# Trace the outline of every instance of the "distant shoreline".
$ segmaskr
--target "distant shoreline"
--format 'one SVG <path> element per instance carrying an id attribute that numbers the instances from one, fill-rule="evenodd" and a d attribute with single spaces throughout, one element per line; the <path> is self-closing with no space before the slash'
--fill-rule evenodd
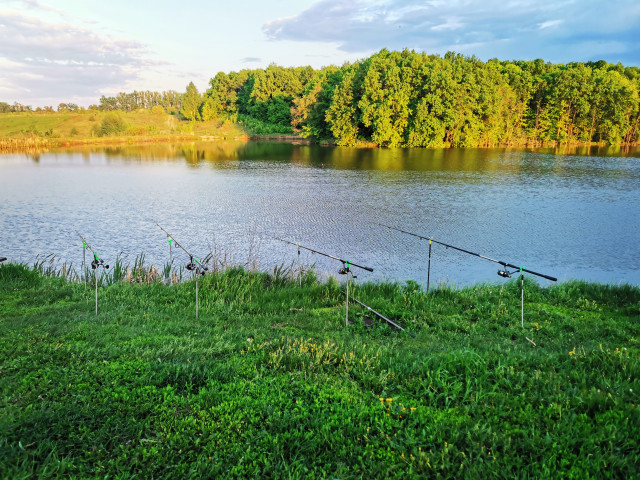
<path id="1" fill-rule="evenodd" d="M 295 133 L 258 135 L 252 132 L 242 124 L 223 118 L 218 118 L 205 122 L 190 122 L 165 113 L 159 114 L 144 110 L 132 112 L 114 112 L 122 119 L 122 132 L 118 134 L 101 135 L 99 127 L 110 112 L 91 110 L 83 110 L 78 112 L 35 112 L 9 113 L 0 115 L 0 153 L 43 152 L 53 149 L 92 145 L 101 146 L 166 143 L 235 141 L 257 141 L 282 142 L 307 145 L 336 146 L 337 142 L 329 140 L 315 141 Z M 575 147 L 585 148 L 610 146 L 605 142 L 587 142 L 575 141 L 532 141 L 500 143 L 470 147 L 453 147 L 446 145 L 437 148 L 534 148 Z M 353 146 L 357 148 L 383 148 L 372 142 L 361 140 Z M 637 143 L 609 145 L 615 147 L 636 147 Z M 437 147 L 413 147 L 417 148 L 435 148 Z"/>
<path id="2" fill-rule="evenodd" d="M 44 152 L 60 148 L 70 148 L 84 146 L 100 146 L 137 145 L 167 143 L 201 142 L 250 141 L 280 142 L 301 145 L 338 146 L 333 142 L 317 142 L 295 135 L 276 135 L 264 136 L 236 135 L 232 136 L 220 135 L 183 135 L 133 136 L 101 137 L 73 138 L 58 138 L 36 137 L 31 136 L 14 138 L 8 137 L 0 137 L 0 153 L 30 153 L 34 151 Z M 594 142 L 538 142 L 499 144 L 489 146 L 461 147 L 467 149 L 514 148 L 543 148 L 566 147 L 584 148 L 601 147 L 619 147 L 623 148 L 638 147 L 637 143 L 613 145 Z M 371 143 L 363 142 L 355 146 L 345 148 L 384 148 Z M 456 148 L 460 147 L 438 147 L 446 149 Z M 397 147 L 403 149 L 413 147 Z"/>

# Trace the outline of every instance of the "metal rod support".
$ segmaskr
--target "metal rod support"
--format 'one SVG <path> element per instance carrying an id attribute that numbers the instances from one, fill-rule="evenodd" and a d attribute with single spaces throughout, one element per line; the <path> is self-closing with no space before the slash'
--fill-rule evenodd
<path id="1" fill-rule="evenodd" d="M 298 257 L 297 255 L 298 261 L 298 271 L 299 281 L 299 285 L 301 288 L 302 280 L 302 274 L 300 258 L 301 252 L 300 253 L 300 248 L 298 245 L 298 252 L 297 250 Z"/>
<path id="2" fill-rule="evenodd" d="M 191 258 L 187 267 L 188 270 L 192 270 L 195 277 L 196 287 L 196 320 L 199 316 L 199 295 L 198 276 L 205 273 L 209 268 L 205 265 L 204 265 L 197 259 L 183 246 L 165 229 L 157 223 L 155 224 L 169 237 L 170 255 L 170 265 L 172 262 L 172 242 L 186 253 Z"/>
<path id="3" fill-rule="evenodd" d="M 98 270 L 96 269 L 94 274 L 95 278 L 95 314 L 97 317 L 98 313 Z"/>
<path id="4" fill-rule="evenodd" d="M 94 270 L 95 282 L 95 311 L 96 317 L 98 314 L 98 275 L 99 267 L 102 267 L 108 269 L 110 265 L 105 265 L 102 259 L 100 259 L 99 254 L 95 252 L 91 246 L 87 243 L 84 237 L 78 233 L 78 235 L 81 239 L 83 243 L 83 261 L 85 272 L 84 271 L 85 281 L 85 288 L 86 286 L 86 278 L 87 274 L 86 265 L 86 249 L 88 248 L 91 253 L 93 254 L 94 260 L 92 263 L 92 269 Z"/>
<path id="5" fill-rule="evenodd" d="M 524 275 L 521 274 L 521 325 L 523 329 L 524 327 Z"/>
<path id="6" fill-rule="evenodd" d="M 346 315 L 345 326 L 348 326 L 349 312 L 348 313 L 349 307 L 349 285 L 350 281 L 349 276 L 349 272 L 347 272 L 346 294 Z"/>
<path id="7" fill-rule="evenodd" d="M 428 267 L 427 286 L 427 293 L 429 292 L 430 278 L 431 255 L 432 247 L 432 242 L 430 238 L 429 240 L 429 246 L 428 263 Z"/>
<path id="8" fill-rule="evenodd" d="M 173 260 L 172 255 L 172 239 L 169 235 L 168 240 L 169 246 L 170 260 L 169 265 L 168 280 L 168 284 L 171 285 L 172 284 L 171 273 L 171 268 Z"/>

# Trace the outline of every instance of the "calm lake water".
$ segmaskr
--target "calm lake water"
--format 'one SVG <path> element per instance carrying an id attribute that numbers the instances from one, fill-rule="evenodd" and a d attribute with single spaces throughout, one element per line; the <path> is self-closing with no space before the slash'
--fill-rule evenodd
<path id="1" fill-rule="evenodd" d="M 0 154 L 0 256 L 30 263 L 49 254 L 80 267 L 83 248 L 77 231 L 110 263 L 120 253 L 128 263 L 143 251 L 148 263 L 160 266 L 170 259 L 166 235 L 156 226 L 156 221 L 197 257 L 214 250 L 218 259 L 234 264 L 257 263 L 261 270 L 297 261 L 297 248 L 269 237 L 279 237 L 374 269 L 373 273 L 353 268 L 360 280 L 413 280 L 426 285 L 428 242 L 376 225 L 380 222 L 563 280 L 582 279 L 607 283 L 640 283 L 640 151 L 615 149 L 533 150 L 493 149 L 440 150 L 422 149 L 354 149 L 262 142 L 80 148 L 34 155 Z M 501 265 L 434 244 L 432 252 L 431 282 L 461 286 L 480 281 L 503 282 L 495 273 Z M 302 250 L 301 261 L 325 275 L 338 273 L 339 262 Z M 186 255 L 176 254 L 176 265 L 185 264 Z M 549 281 L 533 276 L 543 285 Z"/>

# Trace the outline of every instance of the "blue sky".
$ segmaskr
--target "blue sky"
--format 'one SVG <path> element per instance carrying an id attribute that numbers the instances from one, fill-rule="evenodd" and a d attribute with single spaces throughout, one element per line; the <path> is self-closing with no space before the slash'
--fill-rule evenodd
<path id="1" fill-rule="evenodd" d="M 121 91 L 146 90 L 184 90 L 191 80 L 203 92 L 216 72 L 265 67 L 272 63 L 287 66 L 311 65 L 315 68 L 357 60 L 384 48 L 395 50 L 406 48 L 440 54 L 450 51 L 476 56 L 483 60 L 494 58 L 505 60 L 541 58 L 555 63 L 604 59 L 609 62 L 640 66 L 640 0 L 372 0 L 280 0 L 271 2 L 263 0 L 192 0 L 181 2 L 162 0 L 0 0 L 0 101 L 38 106 L 72 102 L 85 106 L 98 102 L 101 95 L 114 95 Z"/>

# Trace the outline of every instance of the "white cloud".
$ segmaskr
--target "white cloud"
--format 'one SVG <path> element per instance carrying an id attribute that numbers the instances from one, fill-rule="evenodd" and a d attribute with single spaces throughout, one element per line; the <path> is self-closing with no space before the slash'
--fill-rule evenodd
<path id="1" fill-rule="evenodd" d="M 462 0 L 383 0 L 372 3 L 364 0 L 321 0 L 297 15 L 265 22 L 262 29 L 271 41 L 290 40 L 337 43 L 342 51 L 368 54 L 382 48 L 395 49 L 410 48 L 441 54 L 454 46 L 458 52 L 483 58 L 524 59 L 541 58 L 551 61 L 563 62 L 591 60 L 596 53 L 611 61 L 618 61 L 623 57 L 628 63 L 640 65 L 640 52 L 637 47 L 640 27 L 640 4 L 635 0 L 611 0 L 605 3 L 588 0 Z M 594 43 L 602 47 L 595 50 L 566 48 Z"/>
<path id="2" fill-rule="evenodd" d="M 458 18 L 447 19 L 444 23 L 430 27 L 432 31 L 445 31 L 450 30 L 448 31 L 458 30 L 465 27 L 465 23 L 461 22 Z"/>
<path id="3" fill-rule="evenodd" d="M 48 11 L 63 15 L 65 14 L 62 10 L 43 4 L 36 0 L 22 0 L 22 3 L 28 8 L 32 9 Z"/>
<path id="4" fill-rule="evenodd" d="M 560 26 L 563 22 L 563 20 L 549 20 L 551 21 L 546 21 L 539 24 L 538 25 L 539 29 L 543 29 L 555 27 Z"/>
<path id="5" fill-rule="evenodd" d="M 46 100 L 37 96 L 41 92 L 55 86 L 56 96 L 67 101 L 75 101 L 79 98 L 93 98 L 92 104 L 98 101 L 100 91 L 124 85 L 138 77 L 142 69 L 166 63 L 151 60 L 151 53 L 144 44 L 136 41 L 99 34 L 89 29 L 65 23 L 48 22 L 19 12 L 0 12 L 3 26 L 0 30 L 0 51 L 2 55 L 0 62 L 6 87 L 3 93 L 3 101 L 16 101 L 27 104 L 43 105 Z M 26 2 L 42 9 L 38 1 Z"/>

